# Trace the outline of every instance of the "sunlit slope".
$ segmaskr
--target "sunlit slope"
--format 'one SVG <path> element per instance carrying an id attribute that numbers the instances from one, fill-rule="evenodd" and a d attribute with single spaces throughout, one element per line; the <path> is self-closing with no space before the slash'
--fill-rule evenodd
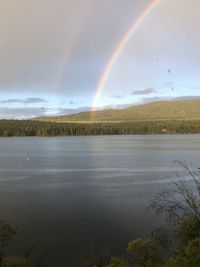
<path id="1" fill-rule="evenodd" d="M 162 101 L 141 105 L 137 106 L 133 106 L 123 109 L 108 109 L 99 111 L 91 112 L 84 112 L 72 115 L 67 115 L 55 117 L 46 117 L 40 118 L 38 119 L 44 121 L 65 122 L 84 122 L 88 121 L 101 122 L 107 122 L 130 121 L 139 121 L 168 120 L 181 120 L 190 119 L 188 120 L 200 119 L 200 100 L 186 100 L 182 101 Z"/>

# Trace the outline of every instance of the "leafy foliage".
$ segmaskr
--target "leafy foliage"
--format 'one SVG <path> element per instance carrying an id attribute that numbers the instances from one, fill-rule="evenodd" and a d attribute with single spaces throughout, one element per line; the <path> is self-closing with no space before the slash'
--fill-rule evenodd
<path id="1" fill-rule="evenodd" d="M 183 178 L 178 178 L 177 181 L 174 181 L 174 187 L 170 190 L 164 191 L 160 194 L 151 202 L 151 206 L 155 212 L 158 215 L 163 213 L 167 215 L 169 219 L 178 225 L 178 238 L 183 242 L 187 242 L 192 239 L 200 236 L 200 175 L 199 171 L 194 171 L 189 168 L 186 164 L 182 162 L 178 162 L 186 171 L 188 176 L 190 177 L 190 181 L 187 181 Z"/>
<path id="2" fill-rule="evenodd" d="M 14 229 L 6 222 L 2 220 L 0 220 L 0 267 L 2 266 L 4 258 L 6 253 L 6 249 L 8 246 L 9 242 L 16 233 L 16 229 Z"/>
<path id="3" fill-rule="evenodd" d="M 136 239 L 128 244 L 128 251 L 133 257 L 136 266 L 141 267 L 153 267 L 160 266 L 161 262 L 162 264 L 162 259 L 163 255 L 161 247 L 158 243 L 152 240 L 148 239 Z"/>
<path id="4" fill-rule="evenodd" d="M 119 258 L 113 257 L 110 262 L 106 267 L 129 267 L 129 266 L 126 260 L 121 259 Z"/>
<path id="5" fill-rule="evenodd" d="M 157 215 L 164 214 L 169 218 L 169 221 L 176 225 L 176 229 L 175 233 L 176 240 L 179 244 L 178 249 L 172 253 L 174 254 L 164 261 L 163 262 L 164 256 L 162 248 L 166 249 L 169 244 L 166 232 L 158 231 L 153 233 L 154 240 L 146 239 L 137 239 L 128 244 L 128 251 L 132 253 L 133 257 L 133 261 L 129 261 L 129 266 L 132 267 L 187 267 L 200 267 L 200 173 L 191 169 L 183 162 L 178 162 L 186 171 L 190 179 L 186 180 L 182 177 L 177 177 L 171 190 L 164 191 L 153 199 L 150 206 L 155 211 Z"/>
<path id="6" fill-rule="evenodd" d="M 189 241 L 185 249 L 182 251 L 177 252 L 169 261 L 167 265 L 167 267 L 199 267 L 200 265 L 200 238 L 196 238 Z"/>

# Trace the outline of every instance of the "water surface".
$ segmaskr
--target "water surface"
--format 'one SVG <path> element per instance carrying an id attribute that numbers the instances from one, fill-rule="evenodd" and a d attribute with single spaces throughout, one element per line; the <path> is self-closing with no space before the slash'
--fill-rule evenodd
<path id="1" fill-rule="evenodd" d="M 99 253 L 116 254 L 124 252 L 128 242 L 135 238 L 149 235 L 152 229 L 161 222 L 150 213 L 145 213 L 145 208 L 153 196 L 164 189 L 170 187 L 174 177 L 174 171 L 179 170 L 179 166 L 172 162 L 178 160 L 185 161 L 194 167 L 199 167 L 200 149 L 200 135 L 158 135 L 156 136 L 111 136 L 93 137 L 9 138 L 0 138 L 0 217 L 19 227 L 19 232 L 13 246 L 13 253 L 19 253 L 26 244 L 26 241 L 31 239 L 37 242 L 37 254 L 46 258 L 51 266 L 68 266 L 77 262 L 83 258 L 90 258 Z"/>

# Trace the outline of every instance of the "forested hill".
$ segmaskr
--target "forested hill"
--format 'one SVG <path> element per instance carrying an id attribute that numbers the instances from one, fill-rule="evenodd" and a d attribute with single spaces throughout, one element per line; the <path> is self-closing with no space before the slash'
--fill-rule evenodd
<path id="1" fill-rule="evenodd" d="M 38 118 L 36 119 L 41 121 L 64 122 L 86 122 L 90 121 L 97 122 L 110 122 L 141 121 L 167 120 L 195 120 L 200 119 L 200 98 L 195 100 L 169 101 L 162 101 L 146 104 L 136 106 L 132 106 L 124 109 L 110 109 L 92 112 L 83 112 L 78 114 L 72 115 L 66 115 L 55 117 L 46 117 Z"/>
<path id="2" fill-rule="evenodd" d="M 153 121 L 146 121 L 124 122 L 113 123 L 109 122 L 105 123 L 101 122 L 97 123 L 66 123 L 48 122 L 17 120 L 0 120 L 0 137 L 25 136 L 69 136 L 92 135 L 113 135 L 146 134 L 193 134 L 200 133 L 200 120 L 175 120 Z"/>
<path id="3" fill-rule="evenodd" d="M 97 111 L 93 113 L 87 112 L 81 113 L 74 115 L 68 116 L 37 118 L 33 120 L 0 120 L 0 136 L 68 136 L 91 135 L 111 135 L 134 134 L 193 134 L 200 133 L 200 100 L 189 100 L 185 101 L 167 101 L 159 102 L 138 106 L 134 106 L 121 110 L 107 110 Z"/>

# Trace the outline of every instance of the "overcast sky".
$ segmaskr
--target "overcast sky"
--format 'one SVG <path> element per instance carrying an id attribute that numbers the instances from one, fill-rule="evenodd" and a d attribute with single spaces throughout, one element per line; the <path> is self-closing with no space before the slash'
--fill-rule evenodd
<path id="1" fill-rule="evenodd" d="M 134 21 L 151 1 L 146 0 L 18 0 L 0 0 L 0 118 L 23 118 L 48 114 L 61 114 L 73 112 L 73 109 L 84 110 L 91 106 L 95 95 L 95 91 L 107 63 L 114 50 Z M 200 31 L 199 0 L 160 0 L 159 4 L 156 6 L 134 33 L 118 57 L 110 73 L 101 96 L 96 103 L 98 107 L 125 105 L 148 101 L 152 99 L 165 99 L 176 97 L 199 96 L 200 88 Z"/>

